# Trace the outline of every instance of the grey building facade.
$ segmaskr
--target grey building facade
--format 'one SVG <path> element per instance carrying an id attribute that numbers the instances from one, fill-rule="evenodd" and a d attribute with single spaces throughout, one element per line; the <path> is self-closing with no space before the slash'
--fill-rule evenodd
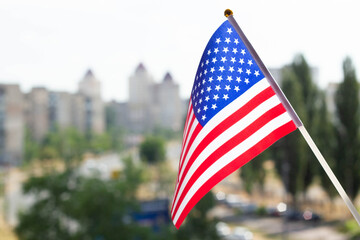
<path id="1" fill-rule="evenodd" d="M 23 155 L 23 151 L 24 127 L 24 116 L 23 112 L 24 102 L 23 95 L 18 85 L 8 84 L 0 84 L 0 165 L 17 165 L 21 163 Z"/>

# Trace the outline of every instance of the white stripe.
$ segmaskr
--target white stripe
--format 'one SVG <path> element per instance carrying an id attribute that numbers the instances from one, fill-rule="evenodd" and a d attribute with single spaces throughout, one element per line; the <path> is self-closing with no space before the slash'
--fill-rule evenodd
<path id="1" fill-rule="evenodd" d="M 270 86 L 267 80 L 264 78 L 253 86 L 240 96 L 231 103 L 224 108 L 213 117 L 198 134 L 189 150 L 184 162 L 183 166 L 187 165 L 189 159 L 193 153 L 197 146 L 207 134 L 217 126 L 219 122 L 221 122 L 232 114 L 238 109 L 242 107 L 254 97 L 265 89 Z M 184 172 L 179 169 L 179 180 Z"/>
<path id="2" fill-rule="evenodd" d="M 269 122 L 256 132 L 233 149 L 223 156 L 206 170 L 198 179 L 193 185 L 188 192 L 182 202 L 174 218 L 174 223 L 176 223 L 181 214 L 185 207 L 193 196 L 198 190 L 201 186 L 205 184 L 211 177 L 223 168 L 230 163 L 236 158 L 248 150 L 276 129 L 287 123 L 291 121 L 291 119 L 287 112 L 284 112 L 283 114 L 274 119 Z"/>
<path id="3" fill-rule="evenodd" d="M 274 107 L 281 103 L 277 96 L 276 94 L 259 105 L 249 113 L 237 122 L 235 123 L 210 143 L 199 155 L 193 163 L 186 175 L 182 183 L 177 196 L 175 203 L 176 206 L 178 201 L 183 191 L 187 184 L 187 183 L 196 170 L 215 150 L 233 137 L 247 127 L 257 119 L 265 113 Z M 181 179 L 179 176 L 179 180 Z"/>

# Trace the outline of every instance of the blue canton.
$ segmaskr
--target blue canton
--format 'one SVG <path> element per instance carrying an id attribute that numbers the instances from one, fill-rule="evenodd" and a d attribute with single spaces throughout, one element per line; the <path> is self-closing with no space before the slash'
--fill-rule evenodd
<path id="1" fill-rule="evenodd" d="M 196 118 L 203 127 L 207 122 L 226 106 L 241 95 L 257 82 L 265 77 L 255 62 L 253 58 L 235 30 L 228 21 L 225 21 L 216 31 L 211 38 L 202 56 L 197 72 L 191 94 L 192 103 Z"/>

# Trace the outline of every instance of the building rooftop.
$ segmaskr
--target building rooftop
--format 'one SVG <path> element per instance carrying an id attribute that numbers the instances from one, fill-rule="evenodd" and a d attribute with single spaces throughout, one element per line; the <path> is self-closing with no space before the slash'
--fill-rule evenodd
<path id="1" fill-rule="evenodd" d="M 162 80 L 165 82 L 173 82 L 173 79 L 170 73 L 168 71 L 165 75 L 164 79 Z"/>

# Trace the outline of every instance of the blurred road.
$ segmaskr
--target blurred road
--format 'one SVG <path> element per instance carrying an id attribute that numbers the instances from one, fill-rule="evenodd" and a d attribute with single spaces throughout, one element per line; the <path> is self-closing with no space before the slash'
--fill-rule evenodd
<path id="1" fill-rule="evenodd" d="M 335 227 L 330 224 L 322 223 L 318 223 L 299 221 L 288 221 L 285 226 L 283 219 L 279 217 L 255 217 L 233 216 L 228 216 L 221 219 L 222 221 L 227 222 L 233 224 L 238 224 L 263 233 L 271 237 L 282 237 L 285 233 L 287 238 L 283 239 L 300 240 L 304 239 L 309 240 L 345 240 L 349 239 L 348 236 L 338 232 Z"/>

